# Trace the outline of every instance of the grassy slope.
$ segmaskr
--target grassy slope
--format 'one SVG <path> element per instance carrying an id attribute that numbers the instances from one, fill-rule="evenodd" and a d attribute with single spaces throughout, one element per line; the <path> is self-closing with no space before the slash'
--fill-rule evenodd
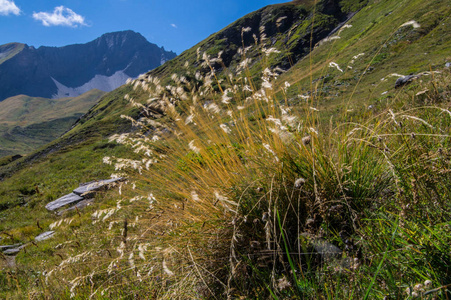
<path id="1" fill-rule="evenodd" d="M 389 77 L 388 75 L 394 73 L 406 75 L 412 73 L 416 74 L 427 71 L 442 69 L 451 59 L 449 51 L 451 44 L 449 29 L 451 25 L 451 9 L 446 1 L 421 1 L 383 1 L 372 4 L 362 9 L 348 24 L 353 26 L 343 30 L 338 39 L 327 42 L 320 47 L 315 48 L 310 57 L 306 57 L 287 73 L 282 76 L 280 82 L 286 80 L 293 84 L 289 93 L 293 96 L 304 93 L 312 88 L 311 79 L 316 83 L 312 85 L 322 97 L 321 103 L 314 103 L 334 115 L 346 109 L 355 109 L 359 112 L 370 105 L 375 105 L 387 101 L 396 96 L 397 92 L 394 88 L 394 83 L 398 77 Z M 413 20 L 421 25 L 416 29 L 411 26 L 399 27 L 404 23 Z M 342 68 L 343 73 L 329 66 L 329 62 L 335 62 Z M 352 63 L 353 57 L 365 53 Z M 420 79 L 428 80 L 427 76 Z M 346 68 L 351 65 L 352 69 Z M 347 107 L 342 105 L 348 103 Z"/>
<path id="2" fill-rule="evenodd" d="M 114 170 L 109 167 L 101 164 L 101 157 L 125 150 L 121 145 L 112 149 L 106 146 L 97 147 L 98 144 L 103 145 L 107 137 L 114 133 L 130 130 L 129 122 L 119 118 L 121 114 L 136 116 L 137 110 L 129 107 L 127 101 L 122 98 L 128 93 L 139 102 L 147 99 L 148 95 L 138 92 L 134 92 L 130 86 L 124 86 L 106 95 L 92 108 L 80 120 L 73 129 L 60 138 L 19 160 L 15 161 L 0 168 L 0 177 L 5 177 L 1 183 L 0 192 L 0 204 L 3 208 L 0 217 L 3 221 L 0 231 L 9 231 L 16 227 L 27 228 L 35 223 L 37 218 L 29 218 L 30 213 L 35 212 L 38 206 L 41 216 L 40 220 L 49 216 L 43 208 L 46 203 L 65 194 L 78 184 L 82 182 L 98 179 L 100 174 L 104 177 Z M 219 33 L 217 33 L 184 53 L 175 59 L 152 71 L 149 73 L 159 76 L 168 81 L 171 74 L 180 68 L 186 60 L 192 61 L 196 68 L 200 68 L 196 62 L 196 49 L 200 47 L 208 49 Z M 222 31 L 232 28 L 240 33 L 243 20 L 235 22 L 238 27 L 231 25 Z M 37 184 L 41 194 L 34 193 Z M 25 204 L 29 202 L 35 203 L 32 208 Z M 256 13 L 250 13 L 247 18 L 251 17 Z M 35 231 L 26 238 L 31 238 Z M 233 66 L 239 63 L 235 60 Z M 44 175 L 42 170 L 46 170 Z"/>
<path id="3" fill-rule="evenodd" d="M 249 71 L 256 82 L 260 82 L 260 75 L 262 65 L 273 67 L 279 66 L 285 69 L 298 60 L 308 52 L 310 41 L 311 33 L 308 29 L 312 22 L 312 16 L 321 13 L 324 18 L 320 27 L 317 23 L 312 38 L 317 43 L 345 17 L 338 7 L 332 11 L 327 11 L 327 6 L 321 6 L 315 10 L 314 1 L 307 1 L 303 0 L 274 5 L 263 8 L 247 15 L 195 45 L 161 67 L 149 72 L 150 76 L 155 76 L 163 80 L 162 84 L 171 83 L 170 75 L 184 73 L 184 66 L 187 62 L 192 76 L 198 71 L 204 73 L 209 71 L 211 66 L 215 71 L 219 79 L 224 79 L 229 71 L 234 74 L 240 71 L 239 65 L 243 58 L 238 52 L 240 48 L 248 48 L 245 56 L 251 60 Z M 210 67 L 201 65 L 202 57 L 204 52 L 211 58 L 215 58 L 221 53 L 222 62 L 212 63 Z M 266 49 L 273 48 L 281 52 L 268 58 L 262 52 L 262 44 Z M 253 35 L 260 37 L 261 28 L 271 40 L 255 41 Z M 248 32 L 242 32 L 242 28 L 249 28 Z M 356 2 L 353 0 L 348 0 L 344 2 Z M 295 30 L 302 26 L 303 30 Z M 290 37 L 289 42 L 286 41 L 287 36 Z M 282 21 L 277 22 L 281 17 Z M 291 54 L 290 58 L 287 54 Z"/>
<path id="4" fill-rule="evenodd" d="M 26 154 L 46 144 L 60 136 L 65 132 L 69 130 L 75 121 L 89 110 L 105 93 L 98 90 L 93 90 L 78 97 L 72 98 L 63 98 L 58 100 L 39 98 L 35 98 L 22 95 L 17 96 L 6 99 L 0 103 L 0 156 L 12 154 Z"/>
<path id="5" fill-rule="evenodd" d="M 123 147 L 110 146 L 105 139 L 114 133 L 129 131 L 130 126 L 129 122 L 120 118 L 121 114 L 136 116 L 137 110 L 126 106 L 127 102 L 122 98 L 127 91 L 133 95 L 132 88 L 124 87 L 106 95 L 79 120 L 72 129 L 59 138 L 34 152 L 16 161 L 0 166 L 0 175 L 2 179 L 0 187 L 0 206 L 4 208 L 0 214 L 6 214 L 10 216 L 16 216 L 16 221 L 31 224 L 35 222 L 27 216 L 36 210 L 32 208 L 18 208 L 18 204 L 24 205 L 30 201 L 38 203 L 41 210 L 44 204 L 64 195 L 72 188 L 81 183 L 109 176 L 113 170 L 102 164 L 101 160 L 104 155 L 124 151 Z M 26 209 L 29 213 L 15 214 L 4 210 L 9 208 Z M 9 222 L 3 221 L 0 231 L 13 227 L 5 225 Z M 37 185 L 41 194 L 34 192 Z"/>
<path id="6" fill-rule="evenodd" d="M 6 52 L 6 49 L 8 49 L 8 54 L 2 57 L 0 57 L 0 64 L 11 58 L 20 52 L 25 46 L 24 44 L 16 43 L 11 43 L 7 44 L 0 46 L 0 52 Z"/>
<path id="7" fill-rule="evenodd" d="M 370 104 L 397 97 L 398 92 L 393 89 L 394 78 L 381 83 L 380 79 L 393 72 L 404 74 L 412 72 L 424 71 L 441 66 L 450 59 L 446 49 L 450 49 L 449 26 L 449 8 L 444 1 L 379 1 L 363 9 L 351 20 L 352 28 L 345 29 L 341 34 L 341 39 L 326 43 L 316 48 L 312 56 L 312 63 L 313 74 L 309 75 L 310 65 L 309 59 L 302 60 L 280 79 L 281 85 L 285 80 L 295 83 L 289 92 L 294 104 L 301 101 L 294 96 L 310 89 L 310 76 L 314 79 L 326 75 L 329 81 L 320 89 L 324 96 L 319 103 L 320 108 L 331 115 L 349 108 L 354 108 L 357 115 Z M 108 176 L 113 171 L 111 167 L 101 164 L 101 158 L 106 155 L 122 156 L 128 151 L 122 146 L 108 147 L 105 138 L 115 132 L 129 130 L 128 122 L 118 119 L 121 114 L 137 115 L 136 110 L 125 108 L 127 103 L 122 97 L 127 93 L 139 100 L 145 100 L 148 95 L 144 93 L 135 93 L 130 86 L 125 86 L 103 97 L 73 129 L 61 138 L 28 157 L 1 167 L 0 172 L 5 177 L 0 184 L 0 215 L 1 223 L 0 232 L 5 231 L 14 237 L 8 239 L 6 234 L 3 243 L 17 241 L 27 241 L 41 231 L 35 224 L 38 219 L 43 227 L 57 219 L 42 208 L 46 203 L 68 192 L 79 183 Z M 18 257 L 19 263 L 30 264 L 21 270 L 24 275 L 41 269 L 41 258 L 49 261 L 46 263 L 57 263 L 58 259 L 52 246 L 69 239 L 73 239 L 72 233 L 81 234 L 80 240 L 89 239 L 88 235 L 94 232 L 88 217 L 81 217 L 80 221 L 71 227 L 71 231 L 59 236 L 55 241 L 45 242 L 31 252 L 37 259 L 23 253 Z M 153 75 L 168 76 L 188 59 L 195 59 L 197 47 L 211 47 L 215 37 L 211 37 L 173 61 L 154 71 Z M 412 31 L 395 33 L 398 26 L 413 19 L 423 25 L 413 36 L 406 38 Z M 354 56 L 362 52 L 366 54 L 353 64 L 353 69 L 341 74 L 338 70 L 329 68 L 328 61 L 334 61 L 344 68 Z M 350 97 L 361 75 L 368 65 L 374 68 L 363 76 L 352 98 Z M 398 33 L 399 38 L 387 48 L 382 47 L 385 41 L 393 39 Z M 429 53 L 426 59 L 416 59 L 423 56 L 425 52 Z M 383 91 L 389 91 L 388 95 L 380 96 Z M 36 184 L 40 194 L 34 193 Z M 26 269 L 35 271 L 27 273 Z M 349 106 L 343 105 L 349 101 Z"/>

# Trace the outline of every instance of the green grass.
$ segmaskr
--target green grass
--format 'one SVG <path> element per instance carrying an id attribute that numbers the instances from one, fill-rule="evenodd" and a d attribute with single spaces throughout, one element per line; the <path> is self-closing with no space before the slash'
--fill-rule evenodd
<path id="1" fill-rule="evenodd" d="M 8 44 L 2 45 L 2 48 L 0 52 L 5 52 L 7 48 L 8 50 L 8 55 L 5 56 L 0 59 L 0 64 L 6 61 L 11 58 L 17 54 L 22 51 L 25 46 L 25 44 L 15 43 L 10 43 Z"/>
<path id="2" fill-rule="evenodd" d="M 83 95 L 73 98 L 66 98 L 55 100 L 49 99 L 28 97 L 23 95 L 12 97 L 0 102 L 0 156 L 19 154 L 23 155 L 29 153 L 54 140 L 70 129 L 77 119 L 89 110 L 105 93 L 98 90 L 93 90 Z"/>
<path id="3" fill-rule="evenodd" d="M 17 256 L 18 268 L 14 273 L 6 269 L 0 270 L 1 298 L 42 297 L 109 299 L 151 297 L 161 299 L 210 298 L 281 299 L 412 299 L 415 293 L 426 298 L 448 299 L 450 279 L 450 147 L 450 71 L 443 66 L 448 59 L 449 33 L 441 28 L 449 23 L 449 10 L 444 1 L 371 1 L 351 21 L 353 27 L 344 29 L 338 39 L 320 45 L 312 51 L 312 60 L 306 57 L 277 79 L 269 78 L 276 90 L 266 90 L 267 98 L 262 100 L 243 90 L 244 81 L 235 75 L 212 88 L 204 84 L 207 66 L 198 81 L 193 75 L 203 61 L 196 62 L 196 47 L 186 52 L 179 58 L 105 96 L 64 136 L 27 157 L 11 162 L 6 158 L 0 162 L 0 197 L 1 243 L 26 242 L 42 231 L 50 227 L 57 231 L 55 238 L 28 248 Z M 127 172 L 129 182 L 120 189 L 97 195 L 94 204 L 84 210 L 58 217 L 45 211 L 44 205 L 84 182 L 105 177 L 112 172 Z M 421 72 L 431 70 L 440 71 L 397 90 L 393 88 L 395 77 L 381 83 L 381 79 L 391 73 Z M 329 261 L 314 249 L 318 239 L 344 250 L 338 258 Z M 251 82 L 261 69 L 274 66 L 270 56 L 244 72 L 254 93 L 262 80 Z M 215 35 L 198 45 L 218 51 L 225 41 Z M 152 101 L 153 110 L 146 112 L 127 104 L 135 102 L 146 105 L 149 96 L 172 101 Z M 121 158 L 136 160 L 148 166 L 137 169 L 113 170 L 125 163 Z M 344 74 L 328 65 L 332 60 L 344 69 L 354 55 L 366 52 Z M 130 128 L 122 113 L 144 122 L 150 116 L 149 125 Z M 107 142 L 106 137 L 126 131 L 125 145 Z M 417 30 L 397 27 L 413 18 L 423 26 Z M 229 89 L 230 104 L 223 103 L 220 89 Z M 307 92 L 316 96 L 307 101 L 296 95 Z M 174 71 L 187 78 L 186 82 L 169 76 Z M 347 7 L 358 6 L 360 1 L 342 1 Z M 288 7 L 278 5 L 273 20 Z M 241 26 L 257 15 L 252 14 L 237 23 Z M 164 117 L 152 119 L 157 110 L 166 112 Z M 427 60 L 417 59 L 425 51 L 430 53 Z M 216 102 L 219 112 L 205 108 Z M 110 157 L 111 165 L 101 163 L 104 156 Z M 174 85 L 172 92 L 157 86 Z M 185 60 L 190 60 L 188 68 L 182 67 Z M 292 85 L 284 91 L 285 80 Z M 187 122 L 190 114 L 194 123 Z"/>

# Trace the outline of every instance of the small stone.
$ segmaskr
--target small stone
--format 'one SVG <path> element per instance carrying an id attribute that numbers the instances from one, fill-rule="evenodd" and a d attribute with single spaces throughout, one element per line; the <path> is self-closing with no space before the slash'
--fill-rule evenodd
<path id="1" fill-rule="evenodd" d="M 46 240 L 54 236 L 55 231 L 48 231 L 43 233 L 42 233 L 39 235 L 35 237 L 35 241 L 42 241 Z"/>
<path id="2" fill-rule="evenodd" d="M 405 85 L 409 83 L 413 80 L 417 78 L 417 76 L 413 75 L 406 75 L 408 76 L 404 76 L 397 79 L 395 83 L 395 88 L 398 88 Z"/>

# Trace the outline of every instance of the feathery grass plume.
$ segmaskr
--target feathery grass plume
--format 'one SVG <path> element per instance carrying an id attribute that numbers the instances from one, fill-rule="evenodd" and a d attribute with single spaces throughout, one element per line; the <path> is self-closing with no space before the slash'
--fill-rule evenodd
<path id="1" fill-rule="evenodd" d="M 276 21 L 276 26 L 279 27 L 282 25 L 282 21 L 286 19 L 288 17 L 286 16 L 282 16 L 284 17 L 279 17 Z"/>
<path id="2" fill-rule="evenodd" d="M 330 62 L 329 65 L 330 67 L 335 68 L 341 72 L 343 73 L 343 71 L 339 66 L 338 64 L 334 62 Z"/>
<path id="3" fill-rule="evenodd" d="M 233 131 L 226 125 L 228 124 L 220 124 L 220 128 L 227 134 L 229 134 Z"/>
<path id="4" fill-rule="evenodd" d="M 419 23 L 414 20 L 412 20 L 407 22 L 406 22 L 401 25 L 400 26 L 400 27 L 411 26 L 415 29 L 419 28 L 422 26 Z"/>

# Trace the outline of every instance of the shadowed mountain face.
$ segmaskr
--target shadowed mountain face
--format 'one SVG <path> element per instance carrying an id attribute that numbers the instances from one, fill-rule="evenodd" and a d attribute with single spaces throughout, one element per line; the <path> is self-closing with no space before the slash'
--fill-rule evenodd
<path id="1" fill-rule="evenodd" d="M 108 92 L 123 84 L 127 78 L 136 76 L 159 66 L 167 60 L 174 58 L 176 53 L 165 51 L 164 48 L 150 43 L 141 34 L 131 31 L 123 31 L 104 34 L 100 38 L 85 44 L 78 44 L 61 47 L 41 47 L 37 49 L 31 46 L 15 43 L 0 46 L 0 101 L 12 96 L 23 94 L 34 97 L 57 98 L 77 96 L 95 88 Z"/>

